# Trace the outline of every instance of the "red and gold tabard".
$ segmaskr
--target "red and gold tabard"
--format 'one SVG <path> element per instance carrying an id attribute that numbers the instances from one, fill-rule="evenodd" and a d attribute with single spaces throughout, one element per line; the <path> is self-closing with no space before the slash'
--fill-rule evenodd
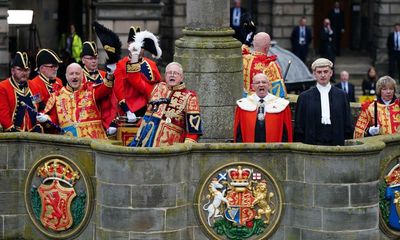
<path id="1" fill-rule="evenodd" d="M 387 105 L 383 104 L 382 102 L 378 101 L 377 106 L 377 116 L 378 120 L 377 124 L 380 126 L 380 130 L 379 134 L 391 134 L 400 133 L 400 100 L 396 98 L 391 104 Z M 357 121 L 355 128 L 354 134 L 354 138 L 361 138 L 367 135 L 367 131 L 370 127 L 375 125 L 375 111 L 374 102 L 367 102 L 362 105 L 362 109 Z"/>
<path id="2" fill-rule="evenodd" d="M 66 134 L 78 137 L 89 137 L 95 139 L 106 139 L 106 135 L 102 125 L 101 116 L 97 103 L 99 101 L 111 93 L 111 86 L 106 84 L 102 84 L 97 87 L 93 87 L 93 85 L 85 83 L 79 90 L 73 91 L 68 85 L 59 91 L 52 94 L 48 101 L 44 112 L 49 114 L 52 121 L 60 126 L 64 130 Z"/>
<path id="3" fill-rule="evenodd" d="M 58 78 L 54 80 L 50 80 L 43 75 L 44 74 L 40 74 L 31 80 L 32 84 L 39 88 L 41 96 L 42 101 L 44 104 L 43 108 L 44 107 L 51 94 L 58 91 L 63 87 L 62 80 Z M 39 111 L 43 111 L 42 106 L 41 108 L 40 106 Z"/>
<path id="4" fill-rule="evenodd" d="M 252 88 L 252 77 L 258 73 L 262 73 L 266 74 L 271 84 L 271 92 L 275 95 L 279 97 L 286 97 L 286 88 L 284 84 L 282 75 L 281 70 L 276 61 L 278 56 L 274 55 L 268 56 L 266 54 L 259 52 L 251 52 L 250 48 L 246 45 L 242 45 L 243 65 L 243 72 L 244 86 L 243 84 L 244 92 L 244 96 L 250 95 L 255 92 Z"/>
<path id="5" fill-rule="evenodd" d="M 141 109 L 147 105 L 148 97 L 135 86 L 132 82 L 131 78 L 128 78 L 127 75 L 126 65 L 129 61 L 129 57 L 125 57 L 117 63 L 117 67 L 114 73 L 115 79 L 114 88 L 114 92 L 118 102 L 121 106 L 121 103 L 126 103 L 128 109 L 121 109 L 125 111 L 130 110 L 131 112 L 135 112 Z M 156 63 L 147 58 L 144 57 L 140 63 L 140 72 L 142 77 L 148 81 L 148 83 L 153 84 L 160 82 L 161 76 L 158 70 Z"/>
<path id="6" fill-rule="evenodd" d="M 117 115 L 117 101 L 116 97 L 114 93 L 113 93 L 108 96 L 102 99 L 99 103 L 100 110 L 102 118 L 103 127 L 106 129 L 108 128 Z M 93 85 L 93 87 L 96 87 L 103 83 L 106 75 L 106 71 L 98 70 L 93 73 L 91 73 L 84 67 L 84 71 L 83 83 L 89 82 L 87 83 Z"/>
<path id="7" fill-rule="evenodd" d="M 41 132 L 43 130 L 36 120 L 36 112 L 41 101 L 40 90 L 29 81 L 27 82 L 25 86 L 20 86 L 11 76 L 11 78 L 4 80 L 0 84 L 0 123 L 3 127 L 3 131 L 24 131 Z"/>
<path id="8" fill-rule="evenodd" d="M 137 134 L 135 138 L 129 146 L 138 146 L 153 147 L 173 145 L 174 143 L 191 142 L 196 142 L 198 138 L 202 133 L 201 126 L 200 110 L 197 96 L 195 92 L 186 89 L 184 82 L 178 85 L 170 88 L 164 81 L 152 86 L 148 84 L 144 87 L 150 96 L 148 108 Z"/>

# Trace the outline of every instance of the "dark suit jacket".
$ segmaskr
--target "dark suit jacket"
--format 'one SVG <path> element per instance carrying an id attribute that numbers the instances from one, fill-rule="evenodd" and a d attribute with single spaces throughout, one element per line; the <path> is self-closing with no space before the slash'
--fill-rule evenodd
<path id="1" fill-rule="evenodd" d="M 300 33 L 300 26 L 296 26 L 293 30 L 291 34 L 291 38 L 292 48 L 295 49 L 299 47 L 300 47 L 299 41 Z M 305 41 L 305 46 L 307 46 L 308 47 L 312 40 L 312 33 L 310 27 L 306 26 L 305 31 L 306 36 Z"/>
<path id="2" fill-rule="evenodd" d="M 335 12 L 333 8 L 329 13 L 328 18 L 330 19 L 331 25 L 335 34 L 337 34 L 341 33 L 341 30 L 344 29 L 344 15 L 342 9 L 338 14 L 336 13 Z"/>
<path id="3" fill-rule="evenodd" d="M 351 102 L 356 102 L 355 97 L 355 89 L 353 84 L 349 82 L 348 83 L 348 89 L 349 87 L 348 91 L 347 96 L 348 94 L 348 100 Z M 340 81 L 339 83 L 335 84 L 335 88 L 336 87 L 343 90 L 342 87 L 342 85 Z"/>
<path id="4" fill-rule="evenodd" d="M 388 37 L 387 40 L 387 47 L 389 54 L 389 56 L 393 54 L 395 50 L 394 47 L 395 49 L 394 40 L 394 32 L 391 32 Z"/>
<path id="5" fill-rule="evenodd" d="M 334 62 L 335 58 L 335 38 L 334 33 L 330 34 L 329 32 L 326 32 L 324 27 L 323 27 L 320 32 L 320 47 L 319 52 L 321 56 L 322 57 L 327 58 L 332 61 Z"/>

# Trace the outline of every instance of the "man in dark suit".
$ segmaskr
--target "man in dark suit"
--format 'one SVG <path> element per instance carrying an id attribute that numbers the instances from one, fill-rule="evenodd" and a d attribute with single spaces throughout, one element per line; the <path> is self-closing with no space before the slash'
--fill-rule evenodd
<path id="1" fill-rule="evenodd" d="M 329 13 L 328 18 L 330 19 L 333 30 L 335 37 L 335 41 L 336 47 L 335 45 L 336 55 L 340 56 L 341 37 L 345 30 L 344 21 L 344 15 L 340 8 L 340 3 L 336 0 L 334 7 Z"/>
<path id="2" fill-rule="evenodd" d="M 337 87 L 343 90 L 343 91 L 347 93 L 348 98 L 349 102 L 356 102 L 355 97 L 355 89 L 353 84 L 349 82 L 349 73 L 346 71 L 342 71 L 340 74 L 340 83 L 335 84 L 335 87 Z"/>
<path id="3" fill-rule="evenodd" d="M 241 5 L 241 0 L 234 0 L 234 8 L 233 6 L 230 10 L 230 26 L 235 32 L 234 37 L 243 43 L 244 42 L 243 39 L 241 28 L 242 27 L 241 22 L 241 17 L 246 13 L 246 9 L 242 8 Z M 244 38 L 246 37 L 245 35 Z"/>
<path id="4" fill-rule="evenodd" d="M 312 36 L 311 29 L 307 26 L 306 25 L 306 21 L 307 21 L 305 17 L 302 17 L 299 22 L 299 26 L 296 26 L 293 30 L 291 36 L 292 52 L 297 56 L 305 63 L 307 58 L 309 48 L 309 44 L 310 44 L 312 40 Z"/>
<path id="5" fill-rule="evenodd" d="M 396 23 L 394 27 L 396 27 L 394 31 L 390 33 L 387 39 L 387 45 L 389 61 L 389 75 L 393 78 L 395 78 L 395 74 L 396 68 L 399 73 L 398 78 L 400 82 L 400 23 Z"/>
<path id="6" fill-rule="evenodd" d="M 320 47 L 319 52 L 322 58 L 326 58 L 329 59 L 334 65 L 335 59 L 335 40 L 334 33 L 332 29 L 330 24 L 330 20 L 326 17 L 323 22 L 323 28 L 321 29 L 320 36 Z"/>

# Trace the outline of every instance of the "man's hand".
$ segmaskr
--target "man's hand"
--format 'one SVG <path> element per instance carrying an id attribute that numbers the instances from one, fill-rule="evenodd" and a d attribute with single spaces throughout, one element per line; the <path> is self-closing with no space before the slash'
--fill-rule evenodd
<path id="1" fill-rule="evenodd" d="M 129 56 L 130 54 L 130 63 L 137 63 L 139 62 L 139 58 L 141 49 L 137 49 L 134 47 L 134 43 L 131 43 L 128 48 L 128 49 L 130 53 Z"/>
<path id="2" fill-rule="evenodd" d="M 117 132 L 117 128 L 116 127 L 112 127 L 110 126 L 107 130 L 107 135 L 113 135 Z"/>
<path id="3" fill-rule="evenodd" d="M 368 131 L 371 136 L 373 136 L 378 135 L 380 130 L 380 126 L 378 124 L 377 127 L 371 126 L 373 127 L 370 127 Z"/>
<path id="4" fill-rule="evenodd" d="M 137 117 L 136 116 L 133 112 L 129 111 L 127 111 L 126 114 L 127 114 L 128 122 L 135 122 L 137 121 Z"/>
<path id="5" fill-rule="evenodd" d="M 107 74 L 112 75 L 113 75 L 114 72 L 116 68 L 116 63 L 112 63 L 114 64 L 107 64 L 106 67 Z"/>
<path id="6" fill-rule="evenodd" d="M 49 116 L 45 114 L 41 113 L 39 113 L 36 117 L 37 121 L 41 123 L 43 123 L 50 120 Z"/>

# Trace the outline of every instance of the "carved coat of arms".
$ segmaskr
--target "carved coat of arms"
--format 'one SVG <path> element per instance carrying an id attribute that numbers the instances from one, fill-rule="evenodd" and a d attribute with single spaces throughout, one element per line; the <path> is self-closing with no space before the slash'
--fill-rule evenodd
<path id="1" fill-rule="evenodd" d="M 89 191 L 88 180 L 83 174 L 81 169 L 70 160 L 58 156 L 56 157 L 50 156 L 38 161 L 32 168 L 28 176 L 25 188 L 25 200 L 28 212 L 31 219 L 37 228 L 46 235 L 57 239 L 70 238 L 76 234 L 86 225 L 90 212 L 91 191 Z"/>
<path id="2" fill-rule="evenodd" d="M 206 233 L 216 239 L 255 239 L 264 238 L 272 234 L 278 225 L 281 216 L 282 208 L 282 193 L 276 182 L 269 173 L 255 165 L 246 163 L 236 163 L 224 166 L 212 173 L 209 177 L 203 184 L 198 196 L 198 215 Z"/>

